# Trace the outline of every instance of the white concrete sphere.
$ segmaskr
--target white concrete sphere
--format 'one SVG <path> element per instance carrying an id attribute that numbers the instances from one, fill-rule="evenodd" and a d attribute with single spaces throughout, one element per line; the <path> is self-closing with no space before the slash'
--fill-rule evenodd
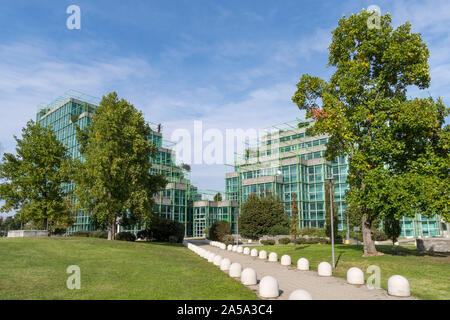
<path id="1" fill-rule="evenodd" d="M 388 294 L 393 296 L 406 297 L 410 296 L 410 286 L 408 281 L 405 277 L 398 275 L 392 275 L 388 280 Z"/>
<path id="2" fill-rule="evenodd" d="M 259 253 L 259 259 L 267 259 L 267 252 L 265 250 L 261 250 Z"/>
<path id="3" fill-rule="evenodd" d="M 289 297 L 288 300 L 312 300 L 312 297 L 310 293 L 304 290 L 299 289 L 292 292 Z"/>
<path id="4" fill-rule="evenodd" d="M 227 249 L 228 251 L 232 251 L 233 246 L 230 244 L 227 246 Z"/>
<path id="5" fill-rule="evenodd" d="M 275 298 L 279 296 L 279 289 L 278 282 L 274 277 L 270 276 L 266 276 L 261 279 L 261 280 L 259 284 L 259 295 L 264 298 Z"/>
<path id="6" fill-rule="evenodd" d="M 248 255 L 250 254 L 250 248 L 246 247 L 243 249 L 243 254 Z"/>
<path id="7" fill-rule="evenodd" d="M 232 263 L 230 266 L 229 271 L 229 275 L 232 277 L 236 278 L 241 276 L 242 268 L 241 264 L 237 263 Z"/>
<path id="8" fill-rule="evenodd" d="M 233 245 L 232 250 L 234 252 L 238 251 L 237 250 L 238 245 L 237 247 L 237 245 Z"/>
<path id="9" fill-rule="evenodd" d="M 277 262 L 278 260 L 278 258 L 277 253 L 273 252 L 272 251 L 269 255 L 268 261 L 271 262 Z"/>
<path id="10" fill-rule="evenodd" d="M 213 262 L 215 255 L 214 253 L 210 253 L 208 257 L 208 262 Z"/>
<path id="11" fill-rule="evenodd" d="M 292 265 L 291 264 L 291 257 L 288 255 L 284 255 L 282 256 L 280 261 L 281 265 L 286 266 Z"/>
<path id="12" fill-rule="evenodd" d="M 308 271 L 309 269 L 309 261 L 305 258 L 299 258 L 297 262 L 297 269 L 303 271 Z"/>
<path id="13" fill-rule="evenodd" d="M 226 258 L 222 259 L 220 266 L 220 270 L 224 271 L 228 271 L 230 267 L 231 263 L 230 259 Z"/>
<path id="14" fill-rule="evenodd" d="M 353 268 L 348 269 L 347 274 L 347 281 L 349 284 L 362 285 L 365 283 L 364 278 L 364 274 L 362 270 L 356 267 L 351 267 Z"/>
<path id="15" fill-rule="evenodd" d="M 332 274 L 332 269 L 331 265 L 327 262 L 321 262 L 318 267 L 318 272 L 319 276 L 331 276 Z"/>
<path id="16" fill-rule="evenodd" d="M 258 255 L 258 250 L 254 248 L 253 248 L 250 253 L 251 256 L 253 257 L 257 257 Z"/>
<path id="17" fill-rule="evenodd" d="M 221 257 L 223 256 L 217 255 L 214 258 L 213 263 L 214 265 L 219 266 L 220 266 L 220 264 L 223 258 Z"/>
<path id="18" fill-rule="evenodd" d="M 226 244 L 222 243 L 221 245 L 221 249 L 226 250 L 227 248 Z"/>
<path id="19" fill-rule="evenodd" d="M 239 253 L 243 253 L 243 247 L 242 246 L 238 246 L 237 248 L 237 252 Z"/>
<path id="20" fill-rule="evenodd" d="M 245 285 L 256 285 L 257 283 L 257 275 L 255 270 L 251 268 L 246 268 L 242 271 L 241 276 L 241 283 Z"/>

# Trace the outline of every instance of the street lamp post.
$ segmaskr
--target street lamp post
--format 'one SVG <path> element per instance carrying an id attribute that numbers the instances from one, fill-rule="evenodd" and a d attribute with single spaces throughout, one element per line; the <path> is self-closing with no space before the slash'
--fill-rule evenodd
<path id="1" fill-rule="evenodd" d="M 335 259 L 334 240 L 334 228 L 333 209 L 333 177 L 329 178 L 324 179 L 327 180 L 329 184 L 330 204 L 330 211 L 331 231 L 331 235 L 332 253 L 332 265 L 334 269 L 335 267 Z"/>

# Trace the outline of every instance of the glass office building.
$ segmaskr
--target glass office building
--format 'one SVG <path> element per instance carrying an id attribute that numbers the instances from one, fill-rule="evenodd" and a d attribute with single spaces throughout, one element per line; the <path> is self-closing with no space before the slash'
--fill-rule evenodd
<path id="1" fill-rule="evenodd" d="M 299 228 L 311 227 L 325 228 L 325 179 L 332 177 L 334 184 L 334 193 L 338 208 L 338 230 L 347 230 L 347 222 L 343 215 L 347 205 L 345 201 L 345 192 L 348 188 L 347 180 L 348 170 L 348 164 L 347 157 L 339 157 L 330 162 L 324 158 L 328 138 L 326 135 L 308 136 L 306 129 L 313 123 L 306 121 L 297 121 L 274 126 L 258 141 L 251 146 L 246 147 L 243 155 L 235 159 L 232 172 L 226 172 L 226 199 L 238 202 L 240 207 L 246 200 L 250 194 L 264 195 L 269 193 L 278 197 L 284 202 L 287 214 L 291 214 L 290 203 L 292 199 L 292 194 L 295 193 L 299 210 Z M 435 236 L 441 234 L 440 217 L 426 218 L 417 213 L 414 219 L 408 218 L 402 218 L 402 236 Z"/>

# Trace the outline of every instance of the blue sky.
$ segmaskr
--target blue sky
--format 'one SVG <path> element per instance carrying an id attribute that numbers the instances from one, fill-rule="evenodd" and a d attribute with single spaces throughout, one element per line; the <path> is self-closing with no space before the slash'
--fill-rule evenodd
<path id="1" fill-rule="evenodd" d="M 110 91 L 116 91 L 143 112 L 147 120 L 162 123 L 165 136 L 169 139 L 172 131 L 178 128 L 192 129 L 194 120 L 203 120 L 203 128 L 216 128 L 222 131 L 228 128 L 260 128 L 304 116 L 290 100 L 300 75 L 307 73 L 327 78 L 333 71 L 326 67 L 330 33 L 341 16 L 356 13 L 373 4 L 379 6 L 382 14 L 392 13 L 394 27 L 411 20 L 414 32 L 420 32 L 429 45 L 432 85 L 426 92 L 411 91 L 411 95 L 442 97 L 449 104 L 450 74 L 449 52 L 450 48 L 450 3 L 446 1 L 323 1 L 242 1 L 197 0 L 183 1 L 44 1 L 4 0 L 0 12 L 0 148 L 2 152 L 12 152 L 14 148 L 13 134 L 19 135 L 21 129 L 29 119 L 34 119 L 38 104 L 50 102 L 68 89 L 76 89 L 98 97 Z M 224 190 L 224 165 L 193 165 L 192 180 L 202 189 Z M 71 3 L 81 7 L 81 30 L 67 30 L 66 25 L 66 9 Z"/>

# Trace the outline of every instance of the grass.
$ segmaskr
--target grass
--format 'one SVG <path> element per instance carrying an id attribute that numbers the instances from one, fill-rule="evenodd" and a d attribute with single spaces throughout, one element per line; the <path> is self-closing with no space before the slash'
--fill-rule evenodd
<path id="1" fill-rule="evenodd" d="M 203 259 L 180 244 L 175 245 L 151 243 L 112 241 L 92 238 L 77 238 L 0 238 L 0 299 L 175 299 L 185 299 L 189 300 L 202 299 L 258 299 L 254 293 Z M 65 282 L 69 276 L 66 272 L 68 265 L 78 265 L 81 270 L 81 290 L 68 290 Z"/>
<path id="2" fill-rule="evenodd" d="M 377 246 L 377 250 L 385 254 L 382 256 L 370 257 L 366 258 L 362 257 L 362 246 L 337 244 L 335 247 L 335 258 L 337 262 L 336 268 L 333 273 L 336 277 L 346 278 L 347 270 L 351 267 L 357 267 L 366 272 L 368 266 L 373 265 L 379 266 L 381 270 L 381 287 L 387 290 L 387 282 L 389 277 L 396 274 L 406 277 L 409 281 L 412 295 L 422 299 L 450 299 L 450 254 L 446 254 L 418 252 L 415 247 L 407 247 Z M 296 265 L 298 259 L 302 257 L 309 259 L 311 270 L 316 270 L 319 263 L 323 261 L 328 261 L 331 265 L 332 258 L 331 245 L 320 244 L 302 245 L 297 245 L 297 249 L 294 252 L 292 244 L 284 245 L 264 246 L 264 250 L 268 252 L 277 252 L 279 260 L 283 254 L 287 254 L 291 256 L 292 264 Z M 371 274 L 365 274 L 366 279 Z"/>

